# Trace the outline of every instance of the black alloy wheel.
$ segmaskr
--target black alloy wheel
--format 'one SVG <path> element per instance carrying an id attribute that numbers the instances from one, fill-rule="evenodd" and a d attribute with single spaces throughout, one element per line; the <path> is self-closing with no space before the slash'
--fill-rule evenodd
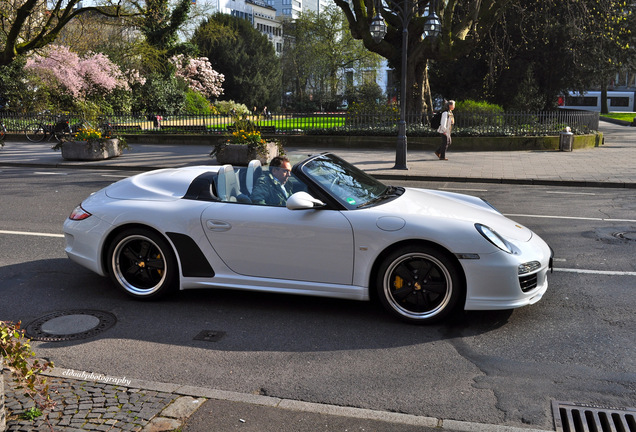
<path id="1" fill-rule="evenodd" d="M 463 298 L 464 290 L 464 284 L 456 263 L 445 254 L 432 247 L 420 246 L 408 246 L 395 251 L 386 258 L 380 267 L 376 285 L 379 298 L 385 309 L 398 318 L 409 323 L 422 324 L 427 324 L 439 321 L 447 317 L 458 305 L 459 298 Z"/>
<path id="2" fill-rule="evenodd" d="M 111 279 L 130 296 L 139 299 L 154 299 L 162 297 L 174 290 L 178 281 L 178 265 L 173 251 L 167 241 L 153 231 L 141 228 L 137 228 L 124 231 L 116 236 L 108 251 L 108 268 Z"/>

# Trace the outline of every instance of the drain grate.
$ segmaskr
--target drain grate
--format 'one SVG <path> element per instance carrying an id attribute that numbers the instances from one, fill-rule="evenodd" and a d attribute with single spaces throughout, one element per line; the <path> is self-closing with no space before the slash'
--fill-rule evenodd
<path id="1" fill-rule="evenodd" d="M 602 407 L 585 404 L 577 404 L 569 402 L 552 401 L 552 408 L 557 432 L 636 432 L 636 409 L 632 408 L 618 408 Z"/>
<path id="2" fill-rule="evenodd" d="M 96 310 L 65 310 L 51 313 L 36 319 L 30 323 L 25 328 L 25 335 L 32 340 L 52 342 L 57 342 L 84 339 L 92 337 L 112 327 L 117 321 L 116 316 L 108 312 Z"/>

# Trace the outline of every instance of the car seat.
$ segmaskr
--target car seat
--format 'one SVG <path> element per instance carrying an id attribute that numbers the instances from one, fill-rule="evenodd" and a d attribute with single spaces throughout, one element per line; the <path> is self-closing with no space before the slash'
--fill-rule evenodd
<path id="1" fill-rule="evenodd" d="M 246 172 L 245 183 L 245 187 L 249 196 L 251 194 L 255 183 L 262 173 L 262 169 L 261 162 L 256 159 L 249 162 Z"/>
<path id="2" fill-rule="evenodd" d="M 217 191 L 221 201 L 230 202 L 243 202 L 241 203 L 251 202 L 247 196 L 241 193 L 237 175 L 232 165 L 226 164 L 219 169 L 217 177 L 218 179 L 218 184 Z"/>

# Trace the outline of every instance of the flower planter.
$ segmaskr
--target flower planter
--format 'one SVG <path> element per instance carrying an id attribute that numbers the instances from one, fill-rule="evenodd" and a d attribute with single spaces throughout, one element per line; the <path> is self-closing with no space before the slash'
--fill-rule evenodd
<path id="1" fill-rule="evenodd" d="M 267 142 L 267 155 L 259 155 L 256 150 L 247 145 L 239 144 L 227 144 L 219 148 L 215 155 L 216 159 L 219 164 L 230 164 L 240 166 L 247 166 L 250 160 L 258 159 L 262 164 L 266 164 L 274 157 L 279 156 L 279 150 L 276 142 Z"/>
<path id="2" fill-rule="evenodd" d="M 67 160 L 78 160 L 87 161 L 102 160 L 116 157 L 122 155 L 122 150 L 119 139 L 109 139 L 101 141 L 74 141 L 64 142 L 61 147 L 62 153 L 62 157 Z"/>

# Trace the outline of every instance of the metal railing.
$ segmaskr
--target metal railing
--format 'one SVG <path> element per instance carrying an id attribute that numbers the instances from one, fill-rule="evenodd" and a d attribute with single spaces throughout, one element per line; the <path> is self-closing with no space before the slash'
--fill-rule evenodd
<path id="1" fill-rule="evenodd" d="M 598 130 L 599 120 L 599 112 L 560 110 L 547 112 L 510 112 L 497 114 L 462 112 L 456 110 L 454 131 L 455 135 L 475 136 L 556 135 L 568 126 L 576 133 L 585 133 Z M 384 135 L 389 136 L 397 133 L 398 116 L 394 114 L 378 114 L 372 112 L 352 115 L 347 113 L 290 113 L 274 114 L 268 117 L 250 115 L 244 116 L 265 134 L 282 134 L 307 135 L 311 134 Z M 233 127 L 234 117 L 225 115 L 204 115 L 180 114 L 165 116 L 143 113 L 136 114 L 117 114 L 109 115 L 99 120 L 92 120 L 93 125 L 108 122 L 116 132 L 128 134 L 142 133 L 181 134 L 229 134 Z M 3 112 L 0 116 L 9 133 L 23 133 L 30 123 L 38 122 L 53 123 L 63 116 L 73 125 L 82 123 L 85 116 L 75 113 L 56 113 L 22 114 Z M 408 135 L 421 136 L 431 136 L 437 133 L 428 126 L 428 120 L 425 116 L 417 114 L 406 115 Z"/>

